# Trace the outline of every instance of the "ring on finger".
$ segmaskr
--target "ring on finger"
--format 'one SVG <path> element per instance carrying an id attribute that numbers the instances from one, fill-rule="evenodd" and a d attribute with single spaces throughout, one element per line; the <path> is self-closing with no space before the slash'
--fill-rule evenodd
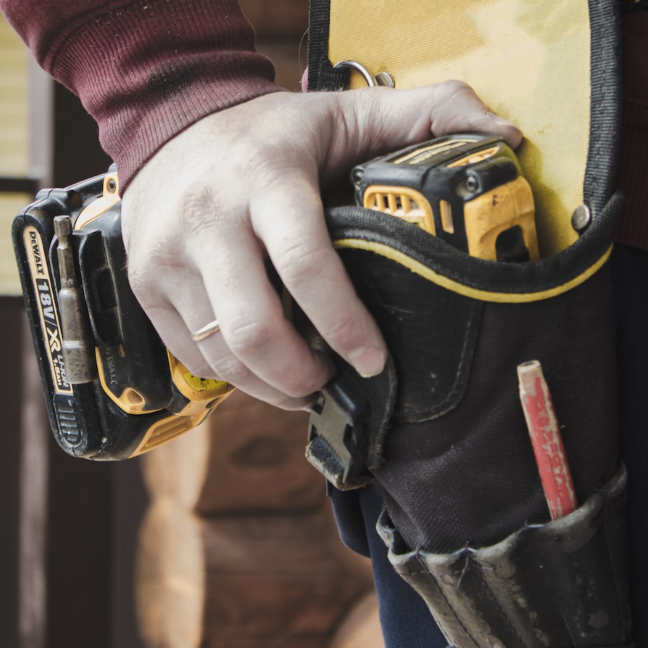
<path id="1" fill-rule="evenodd" d="M 218 332 L 221 329 L 217 318 L 211 322 L 191 334 L 191 337 L 194 342 L 199 342 L 204 340 Z"/>

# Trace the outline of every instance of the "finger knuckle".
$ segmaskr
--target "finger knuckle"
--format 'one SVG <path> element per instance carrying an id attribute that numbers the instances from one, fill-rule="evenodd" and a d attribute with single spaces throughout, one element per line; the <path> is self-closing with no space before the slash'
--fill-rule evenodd
<path id="1" fill-rule="evenodd" d="M 472 91 L 471 87 L 464 81 L 455 79 L 446 80 L 437 84 L 437 91 L 445 98 L 449 100 L 459 94 Z"/>
<path id="2" fill-rule="evenodd" d="M 140 264 L 135 260 L 129 261 L 127 271 L 128 278 L 131 289 L 140 304 L 145 309 L 151 304 L 155 302 L 155 298 L 153 296 L 154 284 L 145 264 Z"/>
<path id="3" fill-rule="evenodd" d="M 281 389 L 287 396 L 293 399 L 303 399 L 316 391 L 322 387 L 321 383 L 315 382 L 313 378 L 304 374 L 299 367 L 295 367 L 293 371 L 288 371 L 282 374 L 282 382 Z"/>
<path id="4" fill-rule="evenodd" d="M 270 384 L 284 397 L 283 405 L 279 404 L 278 406 L 282 407 L 290 401 L 305 401 L 322 388 L 325 382 L 318 373 L 305 369 L 304 364 L 295 362 L 288 365 L 283 364 L 275 368 L 274 374 L 274 378 L 269 379 Z"/>
<path id="5" fill-rule="evenodd" d="M 266 349 L 272 341 L 272 328 L 269 323 L 262 321 L 243 321 L 228 330 L 227 341 L 229 347 L 233 353 L 242 358 L 247 358 L 256 356 Z"/>
<path id="6" fill-rule="evenodd" d="M 287 237 L 283 243 L 276 262 L 278 272 L 288 285 L 301 284 L 315 280 L 321 275 L 321 271 L 324 266 L 323 250 L 318 246 L 305 239 L 292 237 Z"/>
<path id="7" fill-rule="evenodd" d="M 182 257 L 169 250 L 163 250 L 165 246 L 152 240 L 149 246 L 142 246 L 134 251 L 129 257 L 126 269 L 130 287 L 137 299 L 143 307 L 152 307 L 162 300 L 166 301 L 164 297 L 167 293 L 167 287 L 174 284 L 187 275 L 187 269 L 182 262 Z"/>
<path id="8" fill-rule="evenodd" d="M 220 380 L 239 387 L 244 385 L 250 374 L 246 365 L 234 356 L 227 356 L 215 361 L 211 364 L 210 372 Z"/>
<path id="9" fill-rule="evenodd" d="M 219 221 L 226 210 L 219 192 L 203 181 L 196 181 L 185 189 L 182 207 L 176 210 L 178 223 L 186 238 L 197 237 L 204 237 L 206 232 L 213 228 Z"/>
<path id="10" fill-rule="evenodd" d="M 285 397 L 282 396 L 272 400 L 271 404 L 281 409 L 288 411 L 297 411 L 302 410 L 309 405 L 310 399 L 303 397 L 296 397 L 294 398 L 289 396 Z"/>
<path id="11" fill-rule="evenodd" d="M 320 326 L 320 332 L 325 339 L 335 348 L 339 350 L 343 350 L 353 343 L 358 336 L 358 321 L 356 317 L 350 314 L 345 313 L 341 313 L 336 319 L 325 326 Z"/>

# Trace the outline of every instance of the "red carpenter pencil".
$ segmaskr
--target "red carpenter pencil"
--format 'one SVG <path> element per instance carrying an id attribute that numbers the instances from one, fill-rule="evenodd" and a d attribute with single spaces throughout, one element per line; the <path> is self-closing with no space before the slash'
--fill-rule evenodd
<path id="1" fill-rule="evenodd" d="M 577 508 L 577 504 L 574 487 L 550 393 L 540 363 L 534 360 L 517 366 L 521 401 L 542 483 L 552 520 L 566 516 Z"/>

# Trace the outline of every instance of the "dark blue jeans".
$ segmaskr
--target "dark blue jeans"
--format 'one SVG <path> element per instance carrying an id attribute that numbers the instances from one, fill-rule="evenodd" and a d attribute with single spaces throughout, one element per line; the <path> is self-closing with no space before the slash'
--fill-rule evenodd
<path id="1" fill-rule="evenodd" d="M 648 648 L 648 552 L 645 547 L 648 540 L 648 406 L 648 252 L 623 246 L 617 246 L 613 255 L 613 264 L 617 301 L 621 455 L 628 469 L 629 483 L 627 515 L 630 552 L 630 583 L 633 611 L 633 625 L 637 648 Z"/>
<path id="2" fill-rule="evenodd" d="M 617 299 L 621 453 L 629 472 L 628 520 L 631 568 L 630 579 L 636 644 L 637 648 L 648 648 L 648 552 L 645 547 L 648 535 L 648 428 L 648 252 L 617 245 L 612 259 Z M 331 489 L 335 514 L 342 538 L 349 547 L 361 554 L 371 557 L 386 648 L 445 648 L 447 644 L 422 600 L 395 572 L 388 561 L 386 548 L 374 528 L 383 504 L 377 488 L 371 486 L 361 490 L 344 493 Z"/>
<path id="3" fill-rule="evenodd" d="M 395 571 L 388 560 L 386 547 L 376 530 L 376 523 L 382 508 L 382 498 L 377 488 L 372 485 L 358 491 L 341 492 L 331 488 L 330 493 L 333 500 L 333 506 L 341 536 L 346 545 L 356 552 L 371 558 L 376 591 L 379 599 L 380 618 L 386 648 L 446 648 L 447 644 L 424 602 L 416 593 Z"/>

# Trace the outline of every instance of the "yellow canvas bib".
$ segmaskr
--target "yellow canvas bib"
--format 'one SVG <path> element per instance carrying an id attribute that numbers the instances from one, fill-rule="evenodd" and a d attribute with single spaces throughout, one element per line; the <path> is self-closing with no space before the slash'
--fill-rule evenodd
<path id="1" fill-rule="evenodd" d="M 470 83 L 492 111 L 514 122 L 524 131 L 525 139 L 517 154 L 534 192 L 541 253 L 544 259 L 572 245 L 579 238 L 571 223 L 573 213 L 584 203 L 593 211 L 600 210 L 609 197 L 614 153 L 614 132 L 601 124 L 615 124 L 618 117 L 615 89 L 617 82 L 615 15 L 614 1 L 558 0 L 549 3 L 542 0 L 364 0 L 313 0 L 310 39 L 309 73 L 313 89 L 333 89 L 342 85 L 354 88 L 366 85 L 362 76 L 356 72 L 339 71 L 332 68 L 338 61 L 357 61 L 374 76 L 388 71 L 398 88 L 408 88 L 455 78 Z M 588 186 L 586 179 L 594 166 L 598 169 L 591 181 L 607 183 L 605 200 L 599 200 L 600 188 Z"/>

